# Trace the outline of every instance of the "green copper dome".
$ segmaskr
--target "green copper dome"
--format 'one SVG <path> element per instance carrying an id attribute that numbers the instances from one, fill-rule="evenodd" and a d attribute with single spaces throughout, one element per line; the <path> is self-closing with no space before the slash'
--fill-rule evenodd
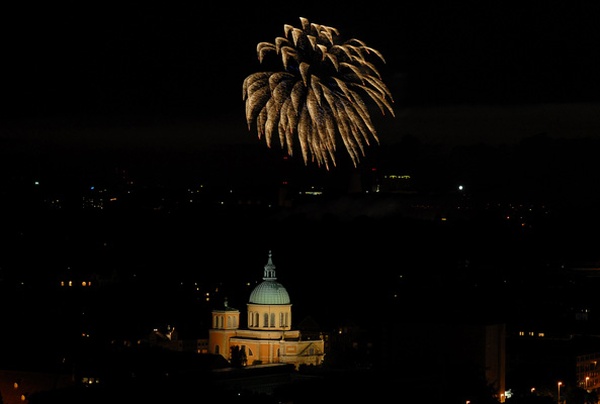
<path id="1" fill-rule="evenodd" d="M 274 264 L 272 263 L 271 252 L 269 253 L 268 263 L 265 265 L 264 270 L 263 282 L 257 285 L 250 294 L 249 303 L 256 304 L 273 305 L 290 304 L 290 299 L 287 291 L 283 285 L 277 281 Z"/>

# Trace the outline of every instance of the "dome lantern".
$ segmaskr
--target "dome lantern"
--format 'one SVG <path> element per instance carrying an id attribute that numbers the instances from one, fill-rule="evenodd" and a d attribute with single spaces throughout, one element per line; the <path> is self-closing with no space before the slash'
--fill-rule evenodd
<path id="1" fill-rule="evenodd" d="M 270 250 L 268 261 L 264 268 L 263 281 L 254 288 L 250 295 L 249 303 L 256 304 L 274 305 L 281 304 L 290 304 L 289 294 L 283 285 L 277 281 L 275 268 L 276 268 L 272 261 L 272 254 Z"/>

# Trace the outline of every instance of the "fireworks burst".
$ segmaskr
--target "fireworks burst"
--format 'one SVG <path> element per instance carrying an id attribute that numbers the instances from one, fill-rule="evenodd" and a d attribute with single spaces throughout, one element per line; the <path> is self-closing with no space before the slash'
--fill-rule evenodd
<path id="1" fill-rule="evenodd" d="M 261 64 L 271 55 L 275 55 L 277 63 L 281 62 L 283 69 L 279 71 L 259 72 L 250 75 L 243 81 L 243 99 L 245 103 L 247 124 L 250 131 L 252 123 L 256 122 L 259 140 L 264 136 L 267 146 L 271 147 L 273 135 L 277 133 L 282 148 L 287 148 L 287 153 L 292 157 L 294 144 L 297 135 L 304 163 L 308 164 L 309 160 L 329 169 L 329 163 L 336 164 L 335 156 L 337 139 L 339 135 L 356 168 L 365 153 L 365 146 L 369 146 L 371 139 L 379 144 L 379 139 L 369 113 L 369 108 L 363 97 L 367 97 L 375 103 L 384 116 L 388 111 L 394 117 L 392 96 L 375 65 L 368 59 L 374 57 L 385 64 L 385 60 L 380 52 L 366 45 L 363 41 L 356 39 L 341 42 L 338 30 L 332 27 L 312 23 L 300 16 L 301 28 L 284 24 L 284 37 L 276 37 L 274 43 L 260 42 L 257 46 L 258 59 Z"/>

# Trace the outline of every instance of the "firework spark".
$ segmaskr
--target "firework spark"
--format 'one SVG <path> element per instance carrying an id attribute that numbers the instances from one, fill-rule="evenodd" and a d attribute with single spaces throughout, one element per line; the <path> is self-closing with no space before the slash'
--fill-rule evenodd
<path id="1" fill-rule="evenodd" d="M 274 43 L 260 42 L 257 46 L 257 55 L 261 64 L 274 54 L 274 59 L 282 69 L 278 71 L 258 72 L 249 75 L 243 82 L 243 99 L 245 103 L 248 130 L 255 121 L 259 139 L 263 137 L 270 148 L 274 134 L 278 135 L 281 146 L 292 157 L 294 144 L 298 140 L 304 163 L 308 164 L 309 160 L 329 169 L 329 163 L 336 165 L 335 154 L 338 135 L 356 167 L 365 153 L 365 146 L 369 146 L 372 140 L 379 143 L 377 132 L 371 120 L 368 103 L 362 98 L 366 97 L 374 102 L 384 116 L 388 112 L 394 117 L 392 94 L 383 82 L 377 67 L 368 59 L 372 58 L 386 63 L 381 53 L 357 39 L 341 41 L 338 29 L 331 27 L 312 23 L 300 16 L 301 28 L 284 24 L 284 37 L 276 37 Z"/>

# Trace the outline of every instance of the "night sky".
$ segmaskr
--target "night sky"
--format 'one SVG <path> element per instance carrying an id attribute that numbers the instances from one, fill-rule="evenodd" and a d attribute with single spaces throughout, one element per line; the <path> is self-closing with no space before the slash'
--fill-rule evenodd
<path id="1" fill-rule="evenodd" d="M 359 38 L 382 53 L 387 63 L 378 67 L 394 98 L 396 117 L 373 116 L 383 151 L 402 150 L 391 145 L 400 142 L 406 134 L 424 143 L 444 142 L 450 145 L 514 143 L 540 134 L 555 138 L 598 138 L 600 134 L 600 29 L 597 23 L 600 5 L 594 2 L 530 1 L 517 6 L 493 2 L 467 1 L 450 4 L 444 1 L 402 1 L 391 7 L 389 2 L 369 2 L 344 5 L 302 2 L 256 2 L 234 6 L 223 1 L 206 7 L 199 3 L 163 4 L 126 2 L 117 5 L 62 2 L 32 7 L 23 4 L 5 6 L 1 31 L 3 59 L 2 92 L 4 104 L 0 112 L 0 168 L 4 179 L 18 181 L 54 171 L 61 176 L 93 169 L 108 171 L 140 163 L 137 174 L 146 169 L 148 178 L 174 169 L 177 175 L 205 170 L 227 171 L 234 175 L 251 172 L 239 156 L 251 149 L 263 166 L 271 163 L 274 154 L 245 122 L 242 86 L 244 78 L 262 68 L 256 56 L 256 45 L 282 35 L 284 23 L 299 26 L 299 17 L 337 28 L 343 36 Z M 536 171 L 523 177 L 515 163 L 498 162 L 494 176 L 504 180 L 508 168 L 515 177 L 538 178 L 540 171 L 549 172 L 548 185 L 561 178 L 560 193 L 581 176 L 582 170 L 565 172 L 566 163 L 573 170 L 578 166 L 577 152 L 571 151 L 567 159 L 559 154 L 570 151 L 556 143 L 549 152 L 527 146 L 538 156 L 519 157 L 520 161 L 530 160 Z M 458 162 L 482 177 L 481 163 L 495 161 L 481 154 L 479 160 Z M 447 169 L 433 166 L 432 173 L 448 173 Z M 210 158 L 201 153 L 208 146 Z"/>
<path id="2" fill-rule="evenodd" d="M 0 177 L 8 185 L 36 179 L 59 182 L 61 187 L 80 186 L 122 169 L 139 183 L 173 183 L 176 178 L 187 184 L 217 173 L 224 184 L 233 178 L 246 184 L 263 181 L 278 170 L 270 164 L 286 152 L 276 146 L 268 150 L 263 139 L 258 139 L 255 126 L 248 130 L 242 96 L 242 81 L 250 74 L 263 69 L 256 55 L 256 45 L 283 35 L 283 24 L 300 25 L 299 18 L 334 27 L 346 38 L 356 37 L 381 52 L 387 61 L 378 67 L 394 98 L 395 117 L 372 114 L 381 143 L 366 150 L 367 157 L 384 154 L 409 165 L 418 158 L 400 144 L 406 136 L 428 145 L 509 145 L 540 135 L 558 139 L 600 138 L 600 29 L 597 23 L 600 7 L 597 3 L 527 2 L 515 8 L 501 3 L 468 1 L 450 5 L 442 1 L 404 1 L 392 8 L 388 2 L 375 2 L 353 5 L 328 5 L 299 2 L 241 4 L 216 3 L 207 8 L 199 4 L 165 5 L 127 2 L 118 6 L 65 3 L 37 6 L 7 5 L 1 30 L 3 57 L 2 94 L 5 102 L 0 112 Z M 570 184 L 582 184 L 582 171 L 589 172 L 589 163 L 580 168 L 577 148 L 570 149 L 554 144 L 550 152 L 528 146 L 537 156 L 516 158 L 522 165 L 529 161 L 534 171 L 525 175 L 512 159 L 498 161 L 483 154 L 458 162 L 461 170 L 471 167 L 469 176 L 478 176 L 481 187 L 510 186 L 511 178 L 540 178 L 540 169 L 549 176 L 534 183 L 554 184 L 560 177 L 561 188 L 550 187 L 553 193 L 571 194 Z M 458 170 L 439 161 L 421 161 L 439 181 Z M 340 159 L 339 169 L 351 167 Z M 594 181 L 598 175 L 584 175 Z M 593 156 L 592 148 L 582 146 Z"/>
<path id="3" fill-rule="evenodd" d="M 2 234 L 20 248 L 6 248 L 13 261 L 4 265 L 9 269 L 69 266 L 76 250 L 84 268 L 100 249 L 109 261 L 112 252 L 104 253 L 105 238 L 116 237 L 113 261 L 136 268 L 198 270 L 199 262 L 213 261 L 207 272 L 221 274 L 226 266 L 254 271 L 251 276 L 260 277 L 268 249 L 274 248 L 282 276 L 295 270 L 299 286 L 314 279 L 304 274 L 315 266 L 332 271 L 324 276 L 353 283 L 346 269 L 361 270 L 356 287 L 362 290 L 363 269 L 397 270 L 386 265 L 403 257 L 412 269 L 441 269 L 443 273 L 463 259 L 520 269 L 529 263 L 518 256 L 526 249 L 535 261 L 551 252 L 558 258 L 597 258 L 599 213 L 591 221 L 587 212 L 598 211 L 600 174 L 596 166 L 598 143 L 564 144 L 561 139 L 593 138 L 600 141 L 600 2 L 530 1 L 514 4 L 486 1 L 415 1 L 318 4 L 295 2 L 236 4 L 229 2 L 195 3 L 126 2 L 117 4 L 81 2 L 4 6 L 0 32 L 3 70 L 1 89 L 4 102 L 0 114 L 0 201 L 14 200 L 11 187 L 60 176 L 62 186 L 89 185 L 101 175 L 115 175 L 115 168 L 130 170 L 130 178 L 153 181 L 223 171 L 223 184 L 235 176 L 250 188 L 262 181 L 263 173 L 280 179 L 271 164 L 275 155 L 245 122 L 242 80 L 260 69 L 255 45 L 282 35 L 284 23 L 299 26 L 299 17 L 337 28 L 343 36 L 358 38 L 382 53 L 387 63 L 379 69 L 394 98 L 396 116 L 373 117 L 381 140 L 379 149 L 426 176 L 454 197 L 456 179 L 469 181 L 482 195 L 514 202 L 506 191 L 518 188 L 520 198 L 541 189 L 535 207 L 546 214 L 545 196 L 569 199 L 562 228 L 536 227 L 526 233 L 506 227 L 486 228 L 487 222 L 475 223 L 456 234 L 431 234 L 429 223 L 423 228 L 384 223 L 383 230 L 325 221 L 316 226 L 300 219 L 276 229 L 257 221 L 235 227 L 218 216 L 213 229 L 197 218 L 180 217 L 176 227 L 118 215 L 114 222 L 101 219 L 93 226 L 77 217 L 72 228 L 53 217 L 47 226 L 31 220 L 31 233 L 22 230 L 27 223 L 17 216 Z M 475 146 L 451 155 L 418 155 L 418 143 Z M 479 146 L 517 143 L 541 135 L 558 139 L 554 142 L 536 138 L 523 144 L 515 154 Z M 47 248 L 48 255 L 30 252 L 36 242 Z M 404 150 L 402 141 L 408 134 L 414 141 Z M 565 240 L 577 248 L 563 253 Z M 338 203 L 331 216 L 345 214 Z M 249 165 L 242 155 L 251 153 L 255 160 Z M 362 204 L 351 212 L 367 215 Z M 374 276 L 367 281 L 377 284 L 386 282 Z M 77 243 L 98 242 L 85 249 Z M 115 252 L 127 251 L 128 261 Z M 341 199 L 353 207 L 353 200 Z"/>
<path id="4" fill-rule="evenodd" d="M 393 141 L 406 132 L 425 140 L 440 139 L 447 142 L 512 140 L 542 132 L 559 135 L 585 136 L 598 134 L 600 81 L 598 75 L 600 31 L 597 24 L 600 6 L 592 2 L 577 4 L 556 1 L 528 2 L 515 7 L 498 3 L 469 1 L 451 5 L 441 1 L 405 1 L 392 8 L 385 2 L 340 6 L 293 2 L 233 6 L 227 3 L 210 5 L 164 5 L 143 3 L 114 6 L 77 3 L 37 7 L 11 6 L 5 10 L 2 28 L 3 68 L 2 93 L 5 101 L 1 116 L 6 125 L 0 139 L 31 137 L 60 141 L 87 138 L 92 142 L 121 140 L 128 135 L 111 130 L 89 133 L 88 128 L 149 130 L 148 139 L 165 147 L 210 142 L 256 142 L 255 132 L 247 131 L 241 87 L 244 77 L 261 68 L 256 57 L 256 44 L 282 35 L 284 23 L 299 26 L 299 17 L 338 28 L 345 37 L 356 37 L 382 52 L 388 63 L 379 67 L 394 96 L 397 117 L 381 122 L 382 139 Z M 148 129 L 167 126 L 173 134 L 157 135 Z M 144 142 L 145 135 L 134 136 L 130 143 Z"/>
<path id="5" fill-rule="evenodd" d="M 450 145 L 511 144 L 540 135 L 559 139 L 600 138 L 600 30 L 597 23 L 600 7 L 597 3 L 528 2 L 516 8 L 500 3 L 467 1 L 453 6 L 441 1 L 405 1 L 392 8 L 385 2 L 351 5 L 327 5 L 298 2 L 242 4 L 186 5 L 130 4 L 116 6 L 70 3 L 32 8 L 21 5 L 8 6 L 1 29 L 3 57 L 2 93 L 5 103 L 0 112 L 0 170 L 5 182 L 12 184 L 37 179 L 60 182 L 63 187 L 86 185 L 121 168 L 139 183 L 197 182 L 209 172 L 225 183 L 233 178 L 246 184 L 263 181 L 277 170 L 270 164 L 285 152 L 276 145 L 269 150 L 254 128 L 248 129 L 242 96 L 242 81 L 250 74 L 263 69 L 256 55 L 256 44 L 282 36 L 284 23 L 300 27 L 299 18 L 334 27 L 346 38 L 356 37 L 382 53 L 387 62 L 378 66 L 394 98 L 395 117 L 372 115 L 381 143 L 366 150 L 367 157 L 382 154 L 410 165 L 412 150 L 397 147 L 407 135 L 421 143 Z M 459 161 L 459 168 L 472 167 L 468 176 L 478 176 L 480 186 L 489 188 L 500 182 L 506 187 L 510 177 L 538 178 L 540 169 L 552 177 L 534 183 L 552 184 L 560 177 L 561 188 L 550 187 L 554 193 L 563 193 L 570 184 L 582 184 L 581 171 L 589 171 L 589 163 L 577 172 L 578 152 L 553 144 L 551 153 L 531 148 L 538 156 L 517 159 L 523 164 L 529 160 L 535 171 L 526 174 L 511 160 L 498 162 L 486 155 Z M 459 169 L 432 162 L 422 162 L 439 181 Z M 566 157 L 555 155 L 564 151 L 571 153 Z M 338 167 L 350 167 L 343 159 Z"/>
<path id="6" fill-rule="evenodd" d="M 463 279 L 493 283 L 504 278 L 531 279 L 533 285 L 564 263 L 598 263 L 600 183 L 597 159 L 600 148 L 600 2 L 538 0 L 516 3 L 485 1 L 372 1 L 358 2 L 162 2 L 59 2 L 4 5 L 0 27 L 1 74 L 0 149 L 1 276 L 21 281 L 21 274 L 45 275 L 54 280 L 58 274 L 81 271 L 115 271 L 150 286 L 138 310 L 157 322 L 158 312 L 198 319 L 197 312 L 183 313 L 184 294 L 172 300 L 154 292 L 165 289 L 164 278 L 188 277 L 225 280 L 260 279 L 268 250 L 273 250 L 279 278 L 289 289 L 300 320 L 303 313 L 327 307 L 323 313 L 355 313 L 378 305 L 393 291 L 407 294 L 411 309 L 438 306 L 439 299 L 431 299 L 430 285 L 454 295 Z M 243 185 L 242 190 L 280 189 L 281 149 L 267 147 L 247 125 L 242 90 L 244 78 L 261 69 L 255 45 L 283 35 L 283 24 L 300 25 L 299 17 L 337 28 L 344 37 L 360 39 L 383 54 L 387 63 L 378 67 L 393 96 L 396 116 L 372 116 L 381 141 L 367 156 L 387 156 L 380 161 L 414 174 L 414 183 L 426 184 L 422 207 L 430 203 L 451 206 L 473 203 L 475 213 L 461 211 L 444 221 L 385 216 L 405 202 L 401 198 L 370 199 L 373 194 L 351 195 L 281 211 L 281 215 L 249 217 L 244 209 L 199 208 L 191 214 L 171 215 L 171 205 L 147 185 L 197 185 L 219 173 L 218 186 Z M 53 197 L 68 206 L 81 206 L 81 195 L 108 178 L 121 186 L 125 177 L 135 179 L 134 201 L 142 200 L 142 213 L 123 210 L 52 210 Z M 43 193 L 45 217 L 32 210 L 39 188 Z M 298 182 L 316 174 L 298 162 L 300 169 L 293 172 Z M 124 325 L 132 320 L 116 299 L 114 305 Z M 231 296 L 232 306 L 243 308 L 246 292 Z M 335 172 L 325 180 L 356 178 Z M 40 304 L 24 303 L 37 311 L 49 303 L 43 299 Z M 499 207 L 478 209 L 490 200 Z M 456 185 L 465 183 L 467 191 L 458 193 Z M 518 149 L 500 147 L 520 143 Z M 6 308 L 15 304 L 9 295 Z M 324 220 L 310 220 L 312 213 Z"/>

